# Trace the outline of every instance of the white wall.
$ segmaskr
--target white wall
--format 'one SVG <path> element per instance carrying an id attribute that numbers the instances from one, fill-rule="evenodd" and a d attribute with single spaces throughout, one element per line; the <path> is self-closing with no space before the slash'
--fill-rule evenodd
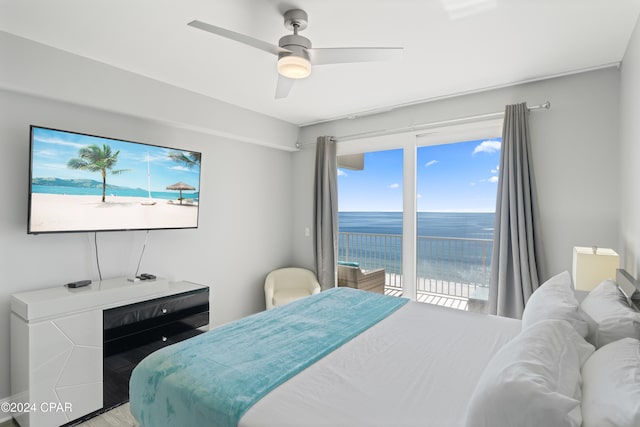
<path id="1" fill-rule="evenodd" d="M 620 242 L 622 253 L 622 266 L 636 277 L 640 274 L 640 193 L 637 188 L 640 181 L 640 105 L 640 21 L 639 21 L 632 36 L 626 52 L 621 70 L 621 129 L 620 186 L 621 195 L 620 212 L 621 219 Z"/>
<path id="2" fill-rule="evenodd" d="M 222 137 L 293 151 L 299 128 L 295 125 L 139 75 L 0 31 L 0 57 L 2 61 L 0 68 L 0 88 L 36 95 L 157 121 Z"/>
<path id="3" fill-rule="evenodd" d="M 313 240 L 314 226 L 313 227 L 314 183 L 315 155 L 315 144 L 309 144 L 301 147 L 301 150 L 293 154 L 293 184 L 293 237 L 293 253 L 292 264 L 301 267 L 307 268 L 315 271 Z M 307 228 L 309 231 L 309 237 L 304 233 Z"/>
<path id="4" fill-rule="evenodd" d="M 386 113 L 349 120 L 341 120 L 302 128 L 299 136 L 304 149 L 294 155 L 295 162 L 294 169 L 299 172 L 296 199 L 305 200 L 313 185 L 313 142 L 318 135 L 342 136 L 465 117 L 473 115 L 503 111 L 505 105 L 525 101 L 532 105 L 550 101 L 552 106 L 550 110 L 532 112 L 530 119 L 533 158 L 542 221 L 541 230 L 545 248 L 543 278 L 564 270 L 571 270 L 572 247 L 576 245 L 611 247 L 618 250 L 619 204 L 619 140 L 618 119 L 619 97 L 619 71 L 613 68 L 601 70 L 458 97 L 402 108 Z M 312 262 L 308 242 L 299 231 L 312 221 L 312 207 L 304 203 L 296 203 L 294 207 L 294 251 L 299 263 Z"/>
<path id="5" fill-rule="evenodd" d="M 26 235 L 29 146 L 29 125 L 34 124 L 203 152 L 199 229 L 151 231 L 140 270 L 172 279 L 194 281 L 212 286 L 212 324 L 220 324 L 264 309 L 263 283 L 266 272 L 291 263 L 292 215 L 292 153 L 285 151 L 226 139 L 137 118 L 0 89 L 0 180 L 3 184 L 0 199 L 0 271 L 2 275 L 0 290 L 0 399 L 10 395 L 10 376 L 9 329 L 10 295 L 16 292 L 62 285 L 73 280 L 98 278 L 93 249 L 93 234 L 83 233 L 43 235 Z M 135 232 L 106 232 L 97 234 L 103 278 L 131 275 L 135 270 L 146 232 Z"/>

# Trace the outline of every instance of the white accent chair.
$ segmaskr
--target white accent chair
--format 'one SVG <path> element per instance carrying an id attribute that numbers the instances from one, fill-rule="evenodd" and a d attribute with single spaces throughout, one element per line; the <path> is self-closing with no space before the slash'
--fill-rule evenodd
<path id="1" fill-rule="evenodd" d="M 272 271 L 268 274 L 265 280 L 264 289 L 265 293 L 266 309 L 268 310 L 274 307 L 283 305 L 298 299 L 315 294 L 319 293 L 321 289 L 315 274 L 311 271 L 303 268 L 283 268 Z"/>

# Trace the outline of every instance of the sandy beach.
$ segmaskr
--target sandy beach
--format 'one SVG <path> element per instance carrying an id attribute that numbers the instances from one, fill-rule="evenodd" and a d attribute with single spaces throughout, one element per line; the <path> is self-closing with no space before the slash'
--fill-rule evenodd
<path id="1" fill-rule="evenodd" d="M 33 193 L 31 204 L 31 229 L 32 233 L 51 231 L 74 230 L 74 231 L 144 229 L 195 227 L 197 223 L 198 213 L 198 206 L 194 204 L 186 204 L 181 205 L 175 200 L 169 201 L 165 199 L 151 199 L 157 203 L 153 205 L 144 205 L 140 203 L 148 199 L 137 197 L 106 196 L 106 203 L 101 203 L 101 196 L 63 195 L 55 194 Z"/>

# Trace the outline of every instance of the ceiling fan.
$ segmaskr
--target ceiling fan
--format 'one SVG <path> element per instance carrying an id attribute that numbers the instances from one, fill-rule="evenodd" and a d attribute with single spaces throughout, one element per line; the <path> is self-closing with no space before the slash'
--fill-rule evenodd
<path id="1" fill-rule="evenodd" d="M 285 98 L 289 93 L 295 81 L 309 76 L 311 72 L 311 66 L 330 64 L 392 60 L 401 57 L 403 47 L 357 47 L 335 48 L 312 48 L 311 41 L 298 33 L 306 28 L 308 24 L 308 17 L 305 11 L 298 9 L 292 9 L 284 13 L 284 26 L 294 34 L 282 36 L 277 46 L 255 38 L 197 20 L 188 23 L 187 25 L 251 46 L 278 56 L 277 66 L 278 76 L 275 99 Z"/>

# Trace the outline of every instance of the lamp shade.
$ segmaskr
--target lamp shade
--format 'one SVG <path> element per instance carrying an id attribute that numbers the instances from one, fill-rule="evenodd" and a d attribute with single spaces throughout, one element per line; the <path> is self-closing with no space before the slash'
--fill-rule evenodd
<path id="1" fill-rule="evenodd" d="M 577 290 L 590 291 L 603 281 L 608 279 L 615 280 L 616 275 L 616 271 L 619 267 L 619 256 L 614 250 L 606 248 L 588 247 L 574 247 L 573 254 L 573 279 L 574 285 Z"/>
<path id="2" fill-rule="evenodd" d="M 278 73 L 285 77 L 293 79 L 300 79 L 308 77 L 311 72 L 311 64 L 309 60 L 303 57 L 292 55 L 281 55 L 277 64 Z"/>

